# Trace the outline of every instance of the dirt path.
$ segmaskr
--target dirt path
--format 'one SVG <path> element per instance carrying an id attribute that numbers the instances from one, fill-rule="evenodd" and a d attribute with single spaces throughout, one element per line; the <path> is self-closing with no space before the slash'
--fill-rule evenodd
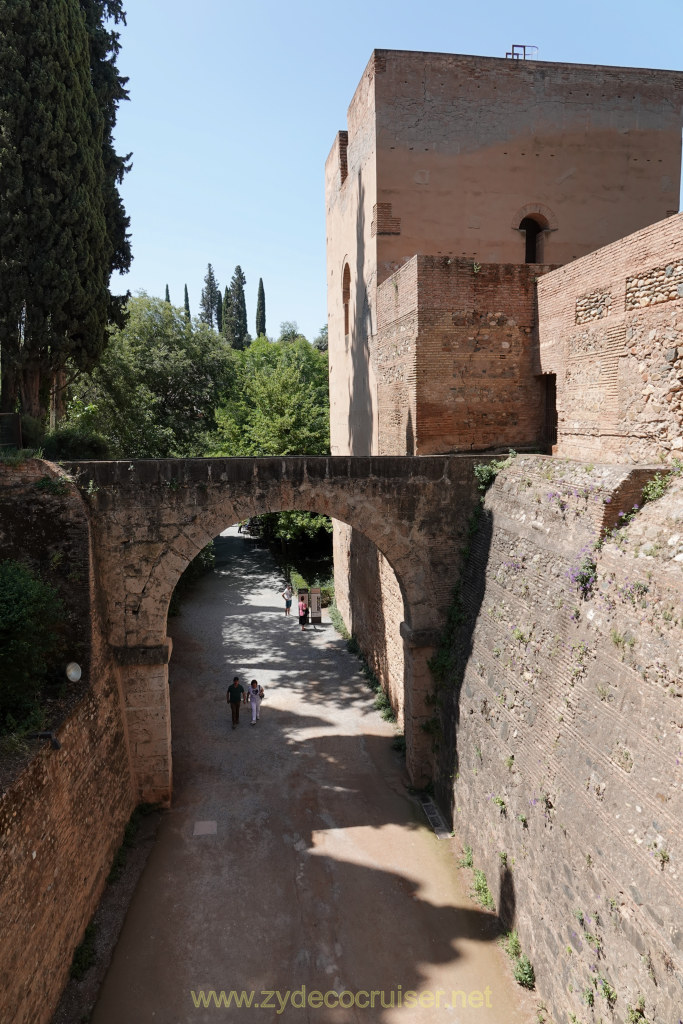
<path id="1" fill-rule="evenodd" d="M 495 919 L 478 909 L 463 891 L 465 880 L 454 864 L 460 851 L 457 841 L 437 841 L 405 784 L 403 762 L 390 745 L 395 730 L 372 709 L 372 697 L 345 645 L 329 624 L 302 633 L 294 616 L 285 619 L 280 580 L 268 552 L 250 547 L 232 528 L 222 537 L 219 570 L 201 582 L 172 625 L 174 648 L 171 666 L 174 796 L 130 908 L 117 949 L 91 1020 L 95 1024 L 202 1024 L 216 1021 L 379 1022 L 383 1024 L 446 1021 L 461 1024 L 530 1024 L 534 1000 L 516 987 L 495 937 Z M 256 679 L 267 689 L 259 723 L 253 728 L 243 707 L 240 726 L 232 731 L 224 691 L 233 674 Z M 214 1005 L 211 991 L 228 999 L 232 990 L 253 997 L 252 1008 Z M 409 1007 L 411 989 L 423 1005 Z"/>

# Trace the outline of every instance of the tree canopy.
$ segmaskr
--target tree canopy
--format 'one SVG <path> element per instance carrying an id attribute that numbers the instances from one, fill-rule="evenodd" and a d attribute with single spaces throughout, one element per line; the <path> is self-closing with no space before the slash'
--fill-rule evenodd
<path id="1" fill-rule="evenodd" d="M 117 73 L 118 33 L 103 29 L 104 17 L 124 18 L 119 4 L 80 0 L 0 0 L 0 279 L 0 352 L 2 360 L 2 411 L 14 411 L 19 403 L 22 411 L 38 419 L 45 418 L 50 381 L 69 361 L 78 368 L 92 365 L 105 347 L 107 322 L 117 306 L 107 289 L 112 268 L 126 269 L 130 262 L 127 221 L 117 189 L 129 159 L 116 156 L 111 139 L 117 104 L 125 95 L 124 81 Z"/>
<path id="2" fill-rule="evenodd" d="M 212 454 L 238 456 L 294 455 L 299 454 L 321 455 L 329 453 L 329 404 L 327 358 L 302 338 L 290 343 L 271 343 L 265 338 L 257 338 L 239 357 L 227 400 L 217 412 L 217 430 L 212 445 Z"/>
<path id="3" fill-rule="evenodd" d="M 199 317 L 201 321 L 211 327 L 216 327 L 218 318 L 218 303 L 220 296 L 220 291 L 211 262 L 208 265 L 200 300 L 200 310 Z"/>
<path id="4" fill-rule="evenodd" d="M 246 304 L 244 289 L 246 278 L 240 266 L 237 265 L 230 283 L 227 303 L 224 302 L 223 315 L 224 332 L 226 339 L 234 349 L 241 350 L 247 347 L 250 343 L 251 339 L 248 332 Z"/>
<path id="5" fill-rule="evenodd" d="M 255 324 L 257 337 L 266 336 L 266 312 L 265 293 L 262 279 L 260 277 L 259 282 L 257 299 L 256 316 Z"/>
<path id="6" fill-rule="evenodd" d="M 142 293 L 129 301 L 125 327 L 112 329 L 110 343 L 99 364 L 75 384 L 66 422 L 104 436 L 115 456 L 134 458 L 192 457 L 206 455 L 208 440 L 216 427 L 215 411 L 230 387 L 235 373 L 235 357 L 217 333 L 204 323 L 189 323 L 184 310 Z"/>

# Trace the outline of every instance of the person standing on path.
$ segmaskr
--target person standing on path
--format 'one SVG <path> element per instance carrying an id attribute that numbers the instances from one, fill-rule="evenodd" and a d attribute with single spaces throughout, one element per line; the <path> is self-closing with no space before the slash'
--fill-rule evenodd
<path id="1" fill-rule="evenodd" d="M 251 705 L 251 725 L 253 726 L 260 717 L 260 707 L 264 694 L 264 690 L 254 678 L 247 693 L 247 698 Z"/>
<path id="2" fill-rule="evenodd" d="M 308 620 L 308 607 L 304 596 L 302 594 L 299 598 L 298 606 L 299 612 L 299 621 L 302 631 L 305 631 L 305 626 Z"/>
<path id="3" fill-rule="evenodd" d="M 240 703 L 246 702 L 245 690 L 240 683 L 238 676 L 235 676 L 232 683 L 228 688 L 226 695 L 226 701 L 229 703 L 232 717 L 232 729 L 234 730 L 239 723 L 239 719 Z"/>
<path id="4" fill-rule="evenodd" d="M 289 617 L 292 603 L 293 595 L 292 585 L 288 583 L 285 588 L 281 595 L 285 601 L 285 615 Z"/>

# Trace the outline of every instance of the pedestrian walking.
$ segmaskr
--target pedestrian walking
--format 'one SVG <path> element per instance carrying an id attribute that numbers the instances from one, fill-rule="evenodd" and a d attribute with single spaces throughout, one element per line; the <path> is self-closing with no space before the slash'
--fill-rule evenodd
<path id="1" fill-rule="evenodd" d="M 238 676 L 235 676 L 232 683 L 227 689 L 226 700 L 230 707 L 232 718 L 232 729 L 234 730 L 239 723 L 239 718 L 240 704 L 246 702 L 246 696 L 244 688 L 240 683 Z"/>
<path id="2" fill-rule="evenodd" d="M 308 607 L 304 595 L 300 595 L 298 604 L 299 612 L 299 622 L 303 632 L 308 621 Z"/>
<path id="3" fill-rule="evenodd" d="M 293 592 L 291 584 L 288 583 L 285 588 L 281 595 L 285 602 L 285 616 L 289 616 L 291 608 L 293 597 Z"/>
<path id="4" fill-rule="evenodd" d="M 264 691 L 263 687 L 259 685 L 256 679 L 253 679 L 247 692 L 247 699 L 251 705 L 251 725 L 253 726 L 260 717 L 260 710 L 261 702 L 264 696 Z"/>

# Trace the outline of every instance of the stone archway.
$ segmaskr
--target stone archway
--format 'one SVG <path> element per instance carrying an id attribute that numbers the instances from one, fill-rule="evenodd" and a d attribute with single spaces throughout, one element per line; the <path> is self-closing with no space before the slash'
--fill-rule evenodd
<path id="1" fill-rule="evenodd" d="M 103 627 L 118 669 L 132 772 L 139 799 L 170 803 L 172 782 L 168 664 L 172 647 L 165 633 L 168 604 L 178 578 L 194 556 L 227 525 L 260 513 L 291 509 L 315 511 L 349 524 L 371 540 L 396 572 L 404 601 L 405 618 L 400 628 L 404 646 L 405 727 L 408 770 L 415 785 L 424 785 L 430 774 L 430 743 L 421 725 L 430 717 L 425 699 L 432 687 L 428 666 L 457 571 L 468 516 L 478 497 L 471 456 L 448 457 L 233 459 L 172 460 L 72 464 L 69 468 L 89 501 L 97 596 Z"/>

